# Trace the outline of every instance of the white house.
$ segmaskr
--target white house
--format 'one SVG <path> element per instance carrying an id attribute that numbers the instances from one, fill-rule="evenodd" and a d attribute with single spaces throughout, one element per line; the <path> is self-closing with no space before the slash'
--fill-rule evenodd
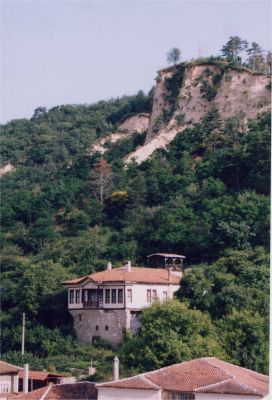
<path id="1" fill-rule="evenodd" d="M 177 364 L 154 371 L 145 373 L 129 378 L 98 384 L 96 386 L 98 390 L 98 400 L 188 400 L 248 400 L 269 399 L 269 382 L 268 377 L 259 373 L 225 362 L 213 357 L 206 357 Z"/>
<path id="2" fill-rule="evenodd" d="M 68 280 L 63 283 L 68 287 L 68 308 L 74 319 L 74 326 L 78 339 L 87 342 L 92 342 L 98 338 L 102 338 L 114 344 L 118 344 L 122 341 L 123 331 L 128 330 L 134 332 L 139 328 L 139 314 L 143 308 L 151 306 L 154 301 L 163 301 L 173 298 L 173 294 L 179 289 L 179 285 L 182 273 L 168 268 L 148 268 L 132 267 L 129 260 L 124 267 L 112 269 L 110 262 L 105 271 L 96 273 L 73 280 Z"/>
<path id="3" fill-rule="evenodd" d="M 19 367 L 3 361 L 0 361 L 0 398 L 4 398 L 4 394 L 14 392 L 18 392 L 19 376 L 19 372 L 23 369 Z"/>

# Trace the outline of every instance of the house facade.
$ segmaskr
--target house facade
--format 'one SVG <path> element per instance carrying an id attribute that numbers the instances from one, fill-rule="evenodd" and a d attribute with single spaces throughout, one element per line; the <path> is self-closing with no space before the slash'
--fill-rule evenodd
<path id="1" fill-rule="evenodd" d="M 162 268 L 148 268 L 132 267 L 130 260 L 126 265 L 120 268 L 112 269 L 110 262 L 105 271 L 96 273 L 76 279 L 63 282 L 68 288 L 68 308 L 74 320 L 74 327 L 78 339 L 85 342 L 94 342 L 97 338 L 102 338 L 113 344 L 119 344 L 122 340 L 124 329 L 135 333 L 140 325 L 140 314 L 142 309 L 150 306 L 156 301 L 165 301 L 173 298 L 173 294 L 178 290 L 180 286 L 181 272 Z"/>
<path id="2" fill-rule="evenodd" d="M 14 392 L 18 392 L 19 378 L 19 372 L 23 369 L 19 367 L 3 361 L 0 361 L 0 398 L 3 398 L 2 394 Z"/>
<path id="3" fill-rule="evenodd" d="M 173 400 L 253 400 L 264 399 L 268 400 L 269 396 L 269 380 L 267 376 L 258 373 L 220 360 L 214 357 L 206 357 L 177 364 L 154 371 L 145 373 L 129 378 L 98 384 L 97 383 L 98 395 L 98 400 Z"/>

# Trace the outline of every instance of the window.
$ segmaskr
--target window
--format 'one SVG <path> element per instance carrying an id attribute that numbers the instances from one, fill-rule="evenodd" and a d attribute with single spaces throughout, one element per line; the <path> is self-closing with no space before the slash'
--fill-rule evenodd
<path id="1" fill-rule="evenodd" d="M 97 324 L 96 326 L 96 331 L 98 331 L 99 330 L 99 326 Z"/>
<path id="2" fill-rule="evenodd" d="M 123 289 L 118 289 L 118 303 L 123 303 Z"/>
<path id="3" fill-rule="evenodd" d="M 111 301 L 114 305 L 116 302 L 116 289 L 112 289 L 111 297 Z"/>
<path id="4" fill-rule="evenodd" d="M 151 290 L 149 289 L 147 289 L 147 302 L 150 303 L 151 303 Z"/>
<path id="5" fill-rule="evenodd" d="M 169 400 L 193 400 L 195 399 L 195 395 L 191 393 L 172 392 L 171 391 L 169 398 Z"/>
<path id="6" fill-rule="evenodd" d="M 128 289 L 127 292 L 127 298 L 129 303 L 132 303 L 132 289 Z"/>
<path id="7" fill-rule="evenodd" d="M 74 303 L 74 290 L 70 290 L 69 295 L 69 303 L 72 304 Z"/>
<path id="8" fill-rule="evenodd" d="M 84 289 L 83 292 L 83 302 L 88 302 L 88 290 Z"/>
<path id="9" fill-rule="evenodd" d="M 78 318 L 79 316 L 79 321 L 83 320 L 82 319 L 82 315 L 80 313 L 79 315 Z"/>
<path id="10" fill-rule="evenodd" d="M 80 290 L 76 290 L 76 303 L 80 303 Z"/>
<path id="11" fill-rule="evenodd" d="M 167 291 L 163 291 L 163 300 L 167 300 L 168 299 L 168 295 Z"/>
<path id="12" fill-rule="evenodd" d="M 98 292 L 99 303 L 103 303 L 103 289 L 99 289 Z"/>
<path id="13" fill-rule="evenodd" d="M 109 304 L 110 302 L 110 289 L 106 289 L 105 292 L 105 303 Z"/>
<path id="14" fill-rule="evenodd" d="M 157 298 L 157 290 L 152 290 L 152 301 L 155 301 Z"/>
<path id="15" fill-rule="evenodd" d="M 105 329 L 107 332 L 108 330 L 108 326 L 106 324 Z"/>

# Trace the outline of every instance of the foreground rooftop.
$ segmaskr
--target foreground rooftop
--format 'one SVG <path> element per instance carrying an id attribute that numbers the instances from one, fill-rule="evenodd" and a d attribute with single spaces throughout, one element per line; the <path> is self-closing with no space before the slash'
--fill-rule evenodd
<path id="1" fill-rule="evenodd" d="M 127 389 L 139 389 L 159 390 L 192 393 L 203 393 L 245 395 L 253 395 L 262 397 L 268 394 L 268 377 L 259 373 L 222 361 L 214 357 L 207 357 L 184 362 L 150 372 L 145 373 L 129 378 L 98 384 L 97 387 Z"/>

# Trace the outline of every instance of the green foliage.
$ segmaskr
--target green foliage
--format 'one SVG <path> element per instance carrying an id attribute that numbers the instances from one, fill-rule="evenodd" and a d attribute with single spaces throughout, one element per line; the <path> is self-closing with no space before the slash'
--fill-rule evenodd
<path id="1" fill-rule="evenodd" d="M 171 64 L 175 64 L 179 62 L 181 57 L 181 52 L 177 47 L 173 47 L 167 54 L 167 62 Z"/>
<path id="2" fill-rule="evenodd" d="M 205 314 L 197 310 L 191 310 L 187 308 L 185 304 L 182 304 L 177 301 L 169 301 L 162 304 L 157 303 L 150 308 L 144 310 L 141 316 L 141 328 L 139 333 L 134 336 L 127 335 L 120 351 L 121 358 L 128 368 L 136 368 L 140 371 L 146 371 L 159 368 L 163 366 L 187 360 L 204 356 L 208 354 L 223 358 L 227 357 L 220 347 L 215 334 L 215 330 L 207 314 Z"/>
<path id="3" fill-rule="evenodd" d="M 193 267 L 189 269 L 181 283 L 181 287 L 178 293 L 179 300 L 189 303 L 190 307 L 199 309 L 204 312 L 209 312 L 213 319 L 218 319 L 232 313 L 235 310 L 241 311 L 246 309 L 253 313 L 257 313 L 263 316 L 267 316 L 269 304 L 268 300 L 269 286 L 269 259 L 268 255 L 263 248 L 257 248 L 254 250 L 247 250 L 239 251 L 229 250 L 215 262 L 209 265 L 201 264 Z"/>
<path id="4" fill-rule="evenodd" d="M 159 251 L 185 253 L 190 269 L 182 282 L 179 299 L 190 307 L 176 302 L 162 306 L 157 305 L 143 314 L 143 330 L 134 338 L 127 338 L 121 352 L 124 361 L 134 371 L 153 368 L 197 356 L 215 354 L 248 367 L 266 371 L 267 363 L 264 355 L 267 343 L 265 318 L 268 312 L 268 274 L 266 255 L 269 243 L 270 136 L 270 114 L 266 113 L 245 125 L 241 114 L 223 122 L 216 108 L 209 111 L 199 123 L 177 135 L 166 150 L 156 151 L 151 158 L 139 166 L 133 161 L 124 169 L 123 157 L 144 142 L 146 133 L 135 135 L 122 142 L 110 145 L 105 157 L 110 173 L 110 179 L 102 200 L 98 195 L 99 179 L 94 180 L 101 155 L 89 155 L 89 149 L 95 140 L 110 133 L 131 113 L 151 112 L 153 94 L 152 90 L 147 96 L 141 91 L 135 96 L 100 102 L 90 106 L 59 106 L 47 111 L 43 108 L 35 109 L 33 119 L 12 121 L 2 127 L 1 144 L 3 164 L 11 162 L 17 170 L 2 177 L 1 243 L 2 247 L 2 351 L 10 362 L 18 363 L 21 337 L 20 327 L 22 312 L 27 314 L 27 348 L 32 365 L 39 369 L 53 367 L 66 372 L 69 368 L 85 369 L 92 356 L 101 366 L 95 379 L 109 378 L 112 353 L 106 348 L 81 345 L 74 341 L 71 319 L 66 309 L 66 293 L 60 283 L 67 278 L 103 270 L 108 259 L 119 265 L 128 258 L 139 264 L 145 264 L 147 254 Z M 169 68 L 173 76 L 166 80 L 167 93 L 165 99 L 169 105 L 160 118 L 159 124 L 164 124 L 171 118 L 176 107 L 185 67 L 185 63 Z M 219 72 L 211 75 L 207 67 L 205 79 L 211 88 L 209 97 L 215 94 L 223 75 L 231 66 L 220 56 L 191 62 L 198 64 L 216 64 Z M 179 114 L 176 123 L 183 125 L 185 115 Z M 263 330 L 262 335 L 253 318 L 254 314 Z M 219 336 L 222 341 L 223 350 L 218 349 Z M 245 316 L 239 324 L 239 312 Z M 237 332 L 237 341 L 230 333 Z M 236 63 L 235 68 L 246 68 Z"/>
<path id="5" fill-rule="evenodd" d="M 217 322 L 218 332 L 221 339 L 222 347 L 231 358 L 233 363 L 257 371 L 268 374 L 269 352 L 268 340 L 269 334 L 269 327 L 268 318 L 261 317 L 258 313 L 247 310 L 240 311 L 235 311 L 221 320 Z"/>

